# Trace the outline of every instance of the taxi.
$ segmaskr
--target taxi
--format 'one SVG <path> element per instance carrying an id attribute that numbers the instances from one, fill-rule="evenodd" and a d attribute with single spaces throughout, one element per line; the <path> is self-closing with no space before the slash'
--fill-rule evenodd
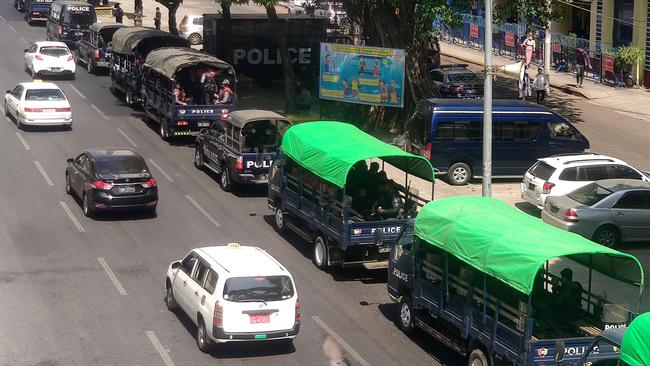
<path id="1" fill-rule="evenodd" d="M 72 125 L 72 112 L 70 103 L 63 92 L 56 84 L 37 80 L 36 81 L 19 83 L 11 89 L 6 90 L 4 100 L 4 109 L 6 117 L 13 118 L 16 124 L 19 129 L 25 126 L 62 126 L 69 129 Z"/>

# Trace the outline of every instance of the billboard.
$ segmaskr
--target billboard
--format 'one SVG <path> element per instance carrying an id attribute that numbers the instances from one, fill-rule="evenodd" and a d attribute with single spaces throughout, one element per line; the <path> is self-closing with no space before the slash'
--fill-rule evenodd
<path id="1" fill-rule="evenodd" d="M 351 103 L 398 107 L 403 107 L 405 60 L 404 50 L 328 43 L 321 43 L 320 52 L 319 98 Z"/>

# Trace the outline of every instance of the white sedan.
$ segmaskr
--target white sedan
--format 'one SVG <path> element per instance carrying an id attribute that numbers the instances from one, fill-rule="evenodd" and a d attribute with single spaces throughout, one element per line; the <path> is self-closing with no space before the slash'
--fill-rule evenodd
<path id="1" fill-rule="evenodd" d="M 74 79 L 75 76 L 76 66 L 74 57 L 65 43 L 61 42 L 47 41 L 36 42 L 25 51 L 25 70 L 34 78 L 44 75 L 64 75 Z"/>
<path id="2" fill-rule="evenodd" d="M 67 128 L 71 128 L 72 122 L 72 114 L 71 107 L 65 95 L 55 83 L 37 82 L 20 83 L 11 89 L 6 91 L 4 102 L 5 117 L 13 117 L 18 128 L 25 126 L 55 126 L 59 125 Z"/>

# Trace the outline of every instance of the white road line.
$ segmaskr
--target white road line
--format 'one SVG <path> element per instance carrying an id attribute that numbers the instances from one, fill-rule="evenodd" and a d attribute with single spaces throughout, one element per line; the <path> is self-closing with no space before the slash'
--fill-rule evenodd
<path id="1" fill-rule="evenodd" d="M 1 15 L 0 17 L 0 21 L 1 20 L 4 22 L 6 22 L 5 17 L 4 19 Z"/>
<path id="2" fill-rule="evenodd" d="M 339 343 L 347 352 L 350 355 L 359 362 L 362 366 L 370 366 L 370 363 L 369 363 L 337 334 L 321 319 L 317 316 L 312 316 L 312 319 L 323 329 Z"/>
<path id="3" fill-rule="evenodd" d="M 96 106 L 97 105 L 91 104 L 90 106 L 102 116 L 103 119 L 109 120 L 109 117 Z"/>
<path id="4" fill-rule="evenodd" d="M 20 133 L 21 132 L 16 132 L 17 137 L 23 145 L 24 147 L 27 151 L 31 150 L 31 148 L 30 146 L 23 137 Z"/>
<path id="5" fill-rule="evenodd" d="M 81 98 L 86 99 L 87 99 L 85 95 L 81 93 L 82 92 L 78 90 L 74 85 L 70 85 L 70 86 Z"/>
<path id="6" fill-rule="evenodd" d="M 149 158 L 148 161 L 158 170 L 162 173 L 169 182 L 174 182 L 173 178 L 154 161 L 153 159 Z"/>
<path id="7" fill-rule="evenodd" d="M 138 147 L 138 146 L 124 131 L 119 128 L 117 128 L 115 129 L 134 147 Z"/>
<path id="8" fill-rule="evenodd" d="M 9 27 L 14 33 L 18 33 L 14 27 L 10 25 L 9 24 Z"/>
<path id="9" fill-rule="evenodd" d="M 65 202 L 60 202 L 60 204 L 70 219 L 77 228 L 79 232 L 85 232 L 85 230 L 81 224 L 76 218 L 73 214 L 70 209 Z"/>
<path id="10" fill-rule="evenodd" d="M 25 39 L 26 38 L 20 37 L 20 40 L 24 42 L 26 44 L 30 44 L 30 42 Z"/>
<path id="11" fill-rule="evenodd" d="M 44 178 L 47 184 L 51 186 L 53 186 L 53 182 L 52 181 L 42 166 L 39 161 L 35 160 L 34 162 L 36 166 Z"/>
<path id="12" fill-rule="evenodd" d="M 153 345 L 156 349 L 163 360 L 164 364 L 167 366 L 174 366 L 175 364 L 166 350 L 153 331 L 146 331 L 145 333 L 150 340 Z"/>
<path id="13" fill-rule="evenodd" d="M 111 269 L 106 261 L 103 257 L 97 257 L 97 259 L 111 280 L 117 289 L 120 294 L 121 295 L 126 297 L 127 293 L 119 281 L 114 273 Z"/>
<path id="14" fill-rule="evenodd" d="M 190 196 L 186 194 L 185 196 L 202 214 L 211 222 L 215 225 L 215 226 L 220 227 L 220 226 L 219 222 L 215 219 L 201 206 Z"/>

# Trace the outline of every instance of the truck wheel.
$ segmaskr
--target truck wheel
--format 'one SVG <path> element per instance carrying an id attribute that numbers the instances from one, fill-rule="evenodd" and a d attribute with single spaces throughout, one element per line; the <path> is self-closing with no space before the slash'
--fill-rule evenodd
<path id="1" fill-rule="evenodd" d="M 322 270 L 327 269 L 329 265 L 328 262 L 328 247 L 325 239 L 321 236 L 317 236 L 314 241 L 313 256 L 312 260 L 316 267 Z"/>
<path id="2" fill-rule="evenodd" d="M 202 170 L 204 166 L 203 157 L 202 153 L 200 149 L 201 149 L 200 145 L 196 145 L 195 150 L 195 152 L 194 165 L 197 169 Z"/>
<path id="3" fill-rule="evenodd" d="M 94 65 L 90 58 L 89 58 L 86 63 L 86 67 L 87 71 L 89 74 L 93 74 L 95 69 Z"/>
<path id="4" fill-rule="evenodd" d="M 287 218 L 284 213 L 281 207 L 276 207 L 274 225 L 275 230 L 279 233 L 283 233 L 286 229 L 286 220 Z"/>
<path id="5" fill-rule="evenodd" d="M 412 301 L 409 295 L 405 295 L 401 297 L 399 304 L 399 312 L 398 327 L 408 336 L 412 336 L 415 332 L 415 327 L 414 323 L 415 313 L 412 305 Z"/>
<path id="6" fill-rule="evenodd" d="M 466 163 L 459 162 L 452 165 L 449 169 L 447 176 L 448 180 L 451 185 L 466 185 L 472 177 L 472 173 L 471 169 Z"/>
<path id="7" fill-rule="evenodd" d="M 220 185 L 223 191 L 228 192 L 232 191 L 232 184 L 229 170 L 223 163 L 222 167 L 222 171 L 220 177 Z"/>
<path id="8" fill-rule="evenodd" d="M 472 350 L 468 357 L 468 366 L 490 366 L 490 362 L 488 358 L 485 354 L 480 348 L 475 348 L 477 349 Z"/>
<path id="9" fill-rule="evenodd" d="M 189 42 L 193 45 L 198 45 L 202 43 L 202 36 L 198 33 L 192 33 L 188 38 Z"/>
<path id="10" fill-rule="evenodd" d="M 160 132 L 159 130 L 160 135 L 163 140 L 168 140 L 169 138 L 169 132 L 168 121 L 167 119 L 163 117 L 160 121 Z"/>
<path id="11" fill-rule="evenodd" d="M 125 103 L 129 106 L 133 106 L 135 103 L 134 97 L 133 96 L 133 92 L 128 88 L 127 88 L 125 96 Z M 91 62 L 89 61 L 88 61 L 89 63 Z"/>

